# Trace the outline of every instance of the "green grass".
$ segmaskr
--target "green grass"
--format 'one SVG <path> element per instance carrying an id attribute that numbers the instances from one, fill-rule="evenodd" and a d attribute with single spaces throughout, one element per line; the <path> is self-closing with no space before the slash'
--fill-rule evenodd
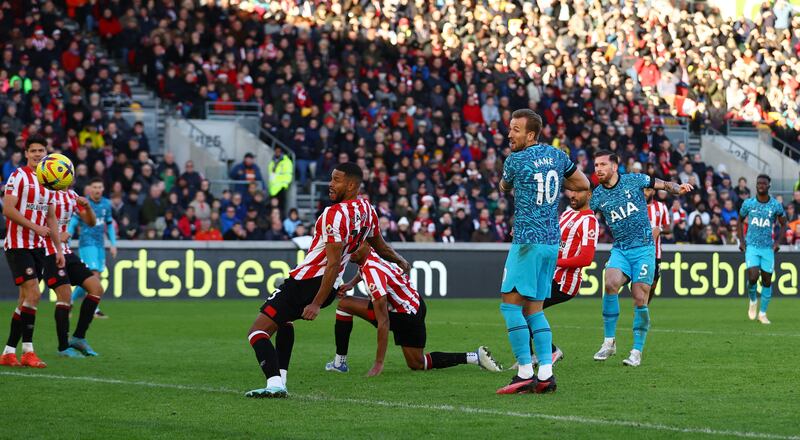
<path id="1" fill-rule="evenodd" d="M 494 390 L 507 383 L 512 373 L 492 374 L 471 366 L 424 372 L 408 371 L 398 348 L 390 347 L 385 371 L 379 378 L 365 378 L 374 356 L 374 329 L 364 322 L 356 322 L 349 359 L 350 374 L 325 373 L 323 366 L 333 356 L 333 307 L 326 309 L 316 321 L 297 323 L 295 349 L 289 376 L 290 400 L 248 400 L 241 395 L 245 391 L 265 383 L 245 336 L 256 313 L 259 301 L 213 301 L 103 302 L 103 308 L 112 319 L 94 322 L 88 337 L 101 357 L 77 360 L 56 358 L 52 304 L 40 306 L 35 340 L 38 354 L 50 365 L 45 370 L 0 369 L 0 413 L 5 421 L 1 438 L 297 438 L 553 438 L 735 438 L 750 432 L 757 438 L 783 438 L 800 435 L 800 375 L 800 329 L 797 324 L 800 301 L 775 300 L 770 311 L 771 327 L 747 321 L 745 300 L 656 300 L 651 308 L 653 323 L 641 368 L 623 368 L 621 361 L 631 345 L 631 300 L 624 297 L 618 335 L 619 354 L 604 364 L 591 360 L 603 337 L 599 300 L 581 299 L 547 310 L 556 340 L 567 356 L 556 368 L 559 388 L 555 395 L 496 396 Z M 428 315 L 428 349 L 439 351 L 465 351 L 486 343 L 506 366 L 513 362 L 496 300 L 430 300 Z M 0 301 L 0 337 L 5 338 L 13 303 Z"/>

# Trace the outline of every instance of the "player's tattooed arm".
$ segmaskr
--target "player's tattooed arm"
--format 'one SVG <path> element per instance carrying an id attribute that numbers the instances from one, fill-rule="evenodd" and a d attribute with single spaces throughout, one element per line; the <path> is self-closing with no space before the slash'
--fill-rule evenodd
<path id="1" fill-rule="evenodd" d="M 411 265 L 389 245 L 384 240 L 380 233 L 377 233 L 372 237 L 367 238 L 367 241 L 373 249 L 377 252 L 379 256 L 398 265 L 406 274 L 410 274 Z"/>
<path id="2" fill-rule="evenodd" d="M 687 183 L 683 184 L 678 184 L 673 182 L 669 182 L 656 178 L 654 182 L 653 188 L 657 190 L 665 190 L 674 195 L 683 195 L 688 193 L 694 190 L 694 187 L 690 184 Z"/>
<path id="3" fill-rule="evenodd" d="M 388 345 L 389 326 L 388 303 L 386 295 L 373 301 L 373 307 L 377 323 L 377 345 L 375 363 L 368 373 L 370 377 L 379 375 L 383 371 L 384 360 Z"/>

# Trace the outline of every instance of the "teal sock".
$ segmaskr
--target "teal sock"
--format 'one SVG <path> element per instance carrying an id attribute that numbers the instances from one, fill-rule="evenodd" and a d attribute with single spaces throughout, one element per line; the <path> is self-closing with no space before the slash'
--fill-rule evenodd
<path id="1" fill-rule="evenodd" d="M 762 313 L 766 313 L 772 294 L 772 289 L 771 285 L 768 287 L 762 286 L 761 293 L 761 299 L 760 310 Z"/>
<path id="2" fill-rule="evenodd" d="M 756 302 L 757 300 L 757 283 L 752 283 L 754 284 L 748 284 L 748 294 L 750 302 Z"/>
<path id="3" fill-rule="evenodd" d="M 639 306 L 635 308 L 633 324 L 634 341 L 633 348 L 636 350 L 642 351 L 650 325 L 650 318 L 648 306 Z"/>
<path id="4" fill-rule="evenodd" d="M 525 318 L 529 329 L 533 337 L 533 342 L 536 355 L 540 365 L 547 365 L 552 363 L 552 333 L 544 312 L 540 312 L 530 315 Z"/>
<path id="5" fill-rule="evenodd" d="M 76 286 L 78 287 L 75 287 L 72 293 L 72 302 L 75 303 L 79 301 L 81 299 L 86 296 L 87 291 L 80 286 Z"/>
<path id="6" fill-rule="evenodd" d="M 522 312 L 522 306 L 511 304 L 501 303 L 500 308 L 501 313 L 505 319 L 510 343 L 517 362 L 521 365 L 530 365 L 532 361 L 529 342 L 530 338 L 530 332 L 524 316 Z"/>
<path id="7" fill-rule="evenodd" d="M 604 325 L 604 334 L 605 338 L 613 338 L 615 337 L 617 322 L 619 318 L 619 313 L 620 311 L 618 295 L 605 294 L 603 297 L 602 310 Z"/>

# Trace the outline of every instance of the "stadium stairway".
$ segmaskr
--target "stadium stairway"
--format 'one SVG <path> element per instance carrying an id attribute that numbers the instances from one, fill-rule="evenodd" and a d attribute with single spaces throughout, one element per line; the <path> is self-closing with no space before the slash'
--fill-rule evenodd
<path id="1" fill-rule="evenodd" d="M 105 47 L 96 34 L 85 36 L 97 45 L 97 54 L 108 59 L 112 62 L 112 69 L 122 74 L 131 91 L 131 102 L 138 105 L 143 113 L 153 112 L 151 116 L 145 120 L 145 131 L 151 143 L 151 156 L 158 158 L 162 156 L 165 150 L 166 109 L 160 98 L 143 84 L 140 77 L 136 73 L 131 73 L 121 59 L 110 56 Z M 113 111 L 113 108 L 107 108 L 106 111 Z M 156 126 L 148 127 L 149 123 Z"/>
<path id="2" fill-rule="evenodd" d="M 721 164 L 725 164 L 728 172 L 735 179 L 741 176 L 746 178 L 751 187 L 759 174 L 769 174 L 773 180 L 772 189 L 774 193 L 791 194 L 791 190 L 800 169 L 800 164 L 789 159 L 780 152 L 756 137 L 748 136 L 727 136 L 717 132 L 707 134 L 702 137 L 702 148 L 700 152 L 704 161 L 716 168 Z"/>
<path id="3" fill-rule="evenodd" d="M 700 153 L 702 145 L 702 139 L 700 134 L 694 133 L 690 131 L 687 145 L 687 149 L 690 154 Z"/>

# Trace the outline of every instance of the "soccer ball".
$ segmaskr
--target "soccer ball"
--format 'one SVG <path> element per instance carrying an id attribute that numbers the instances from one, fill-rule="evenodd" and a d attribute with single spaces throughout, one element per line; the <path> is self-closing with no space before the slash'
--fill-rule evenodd
<path id="1" fill-rule="evenodd" d="M 43 158 L 36 168 L 36 176 L 40 184 L 51 190 L 63 190 L 67 188 L 72 184 L 74 177 L 74 168 L 72 162 L 65 156 L 61 154 L 49 154 Z"/>

